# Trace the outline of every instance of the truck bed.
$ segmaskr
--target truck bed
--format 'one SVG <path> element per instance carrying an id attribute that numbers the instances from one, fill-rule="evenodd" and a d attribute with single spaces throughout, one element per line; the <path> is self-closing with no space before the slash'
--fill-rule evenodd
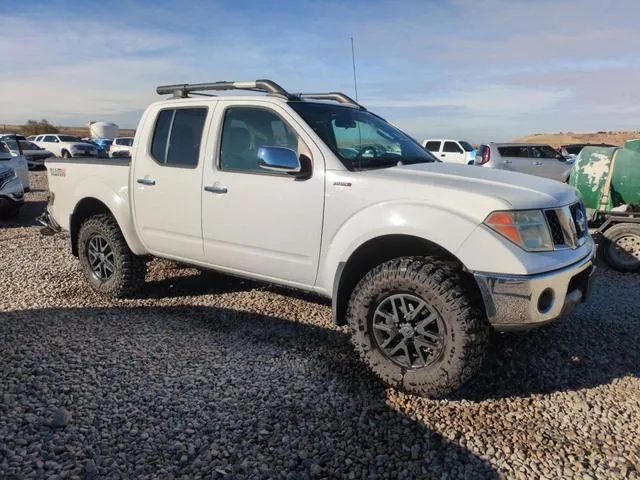
<path id="1" fill-rule="evenodd" d="M 45 161 L 49 191 L 56 193 L 53 201 L 49 203 L 48 210 L 60 227 L 69 231 L 69 214 L 75 210 L 78 199 L 93 198 L 104 203 L 108 201 L 120 206 L 126 211 L 129 207 L 129 173 L 131 160 L 128 158 L 118 159 L 86 157 L 78 157 L 69 159 L 56 158 Z M 113 212 L 116 216 L 118 212 Z"/>

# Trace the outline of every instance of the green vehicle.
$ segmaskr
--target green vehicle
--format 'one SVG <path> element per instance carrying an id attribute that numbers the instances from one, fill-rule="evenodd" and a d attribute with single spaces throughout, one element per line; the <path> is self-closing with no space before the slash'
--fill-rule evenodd
<path id="1" fill-rule="evenodd" d="M 607 264 L 617 270 L 625 272 L 640 272 L 640 140 L 628 140 L 623 147 L 611 147 L 589 146 L 580 151 L 569 179 L 570 184 L 580 191 L 583 197 L 590 227 L 594 228 L 596 235 L 600 237 L 600 254 Z"/>

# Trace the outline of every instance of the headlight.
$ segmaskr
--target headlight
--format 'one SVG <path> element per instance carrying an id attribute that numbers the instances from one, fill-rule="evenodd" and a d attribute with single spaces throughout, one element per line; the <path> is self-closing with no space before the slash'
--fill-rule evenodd
<path id="1" fill-rule="evenodd" d="M 484 222 L 489 227 L 525 250 L 530 251 L 550 251 L 554 249 L 554 246 L 546 219 L 542 211 L 538 210 L 531 210 L 529 211 L 497 211 L 490 214 Z"/>

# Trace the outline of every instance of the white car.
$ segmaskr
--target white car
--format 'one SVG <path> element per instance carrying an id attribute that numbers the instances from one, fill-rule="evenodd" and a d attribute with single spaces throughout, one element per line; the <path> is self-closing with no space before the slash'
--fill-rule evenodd
<path id="1" fill-rule="evenodd" d="M 149 105 L 139 122 L 131 160 L 47 160 L 50 202 L 41 220 L 47 227 L 42 232 L 69 231 L 71 253 L 77 257 L 88 285 L 102 295 L 125 297 L 143 287 L 147 261 L 152 256 L 309 291 L 332 299 L 334 323 L 350 327 L 352 341 L 365 362 L 387 383 L 416 394 L 442 396 L 457 388 L 481 367 L 491 328 L 498 331 L 533 329 L 567 314 L 588 296 L 592 282 L 594 247 L 579 191 L 567 185 L 526 175 L 441 162 L 414 140 L 342 93 L 292 94 L 270 80 L 160 86 L 157 92 L 175 96 Z M 189 96 L 190 92 L 237 90 L 263 91 L 269 95 Z M 563 228 L 552 232 L 550 219 Z"/>
<path id="2" fill-rule="evenodd" d="M 22 183 L 13 169 L 0 163 L 0 218 L 5 218 L 12 217 L 17 215 L 24 202 L 23 188 Z"/>
<path id="3" fill-rule="evenodd" d="M 467 164 L 471 165 L 475 163 L 476 152 L 472 145 L 467 141 L 447 139 L 424 139 L 421 145 L 435 156 L 442 161 L 452 163 Z"/>
<path id="4" fill-rule="evenodd" d="M 93 157 L 97 156 L 97 150 L 95 146 L 88 143 L 84 142 L 79 138 L 71 135 L 55 134 L 43 134 L 36 137 L 34 141 L 35 144 L 52 152 L 57 156 L 62 158 L 83 157 L 89 156 Z"/>
<path id="5" fill-rule="evenodd" d="M 51 152 L 38 146 L 34 143 L 22 138 L 24 137 L 16 135 L 0 135 L 0 141 L 4 141 L 12 154 L 15 156 L 24 156 L 27 161 L 29 169 L 44 166 L 44 161 L 48 158 L 56 155 Z"/>
<path id="6" fill-rule="evenodd" d="M 134 137 L 116 137 L 111 145 L 109 149 L 109 155 L 111 158 L 126 157 L 131 157 L 133 146 Z"/>
<path id="7" fill-rule="evenodd" d="M 10 146 L 13 142 L 5 136 L 0 141 L 0 164 L 9 167 L 13 169 L 20 180 L 25 192 L 30 190 L 29 171 L 28 163 L 24 155 L 12 155 Z"/>

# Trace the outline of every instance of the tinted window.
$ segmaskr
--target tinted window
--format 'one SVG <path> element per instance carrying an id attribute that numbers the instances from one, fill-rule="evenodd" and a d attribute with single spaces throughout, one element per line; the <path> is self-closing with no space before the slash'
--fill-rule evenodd
<path id="1" fill-rule="evenodd" d="M 202 138 L 202 134 L 207 113 L 207 108 L 187 108 L 181 109 L 162 110 L 157 117 L 151 148 L 151 155 L 161 164 L 171 166 L 179 166 L 193 168 L 197 167 Z"/>
<path id="2" fill-rule="evenodd" d="M 459 143 L 465 151 L 470 152 L 474 150 L 473 146 L 467 142 L 465 141 L 459 141 Z"/>
<path id="3" fill-rule="evenodd" d="M 561 156 L 556 150 L 549 146 L 533 146 L 529 148 L 531 157 L 539 159 L 561 159 Z"/>
<path id="4" fill-rule="evenodd" d="M 441 142 L 439 141 L 428 141 L 426 144 L 425 148 L 430 151 L 433 152 L 439 152 L 441 144 Z"/>
<path id="5" fill-rule="evenodd" d="M 528 151 L 528 147 L 524 146 L 510 146 L 506 147 L 498 147 L 498 151 L 502 157 L 507 157 L 528 158 L 529 154 Z"/>
<path id="6" fill-rule="evenodd" d="M 51 135 L 47 136 L 44 136 L 42 141 L 47 142 L 55 142 L 56 140 L 57 139 L 53 136 L 49 136 Z"/>
<path id="7" fill-rule="evenodd" d="M 220 167 L 224 170 L 270 173 L 259 167 L 257 153 L 259 148 L 267 146 L 285 147 L 298 152 L 299 148 L 299 139 L 296 133 L 275 113 L 266 109 L 246 107 L 237 107 L 226 110 L 222 134 L 220 156 Z"/>
<path id="8" fill-rule="evenodd" d="M 454 142 L 449 141 L 445 141 L 443 149 L 443 152 L 454 153 L 463 153 L 461 147 Z"/>
<path id="9" fill-rule="evenodd" d="M 78 137 L 67 135 L 59 135 L 58 138 L 63 142 L 82 142 L 82 140 Z"/>
<path id="10" fill-rule="evenodd" d="M 574 146 L 570 147 L 566 147 L 564 150 L 568 153 L 566 154 L 571 154 L 578 155 L 581 151 L 584 148 L 581 146 Z"/>

